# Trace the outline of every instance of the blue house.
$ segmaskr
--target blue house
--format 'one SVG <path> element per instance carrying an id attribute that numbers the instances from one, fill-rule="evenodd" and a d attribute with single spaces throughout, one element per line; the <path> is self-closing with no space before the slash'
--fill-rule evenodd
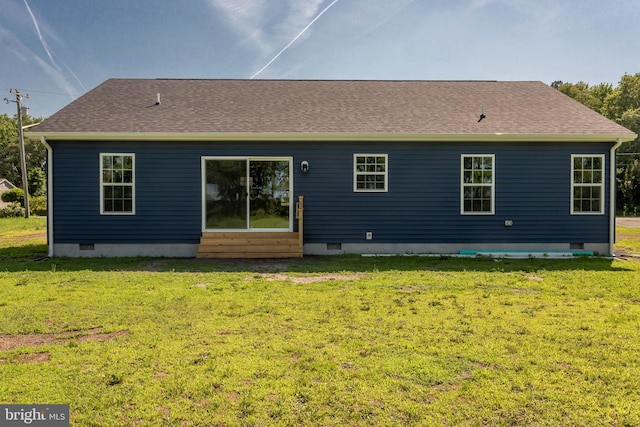
<path id="1" fill-rule="evenodd" d="M 614 234 L 615 150 L 636 135 L 541 82 L 451 81 L 333 81 L 109 79 L 32 129 L 28 137 L 40 140 L 48 148 L 49 224 L 49 251 L 52 256 L 280 257 L 307 254 L 373 253 L 457 253 L 461 251 L 592 252 L 607 256 L 613 253 Z"/>

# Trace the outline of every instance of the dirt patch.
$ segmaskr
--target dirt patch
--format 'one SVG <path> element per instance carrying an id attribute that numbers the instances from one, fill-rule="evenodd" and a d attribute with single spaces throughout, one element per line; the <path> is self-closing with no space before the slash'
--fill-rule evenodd
<path id="1" fill-rule="evenodd" d="M 20 354 L 17 358 L 20 362 L 25 363 L 40 363 L 49 361 L 52 358 L 48 352 L 39 352 L 35 353 Z"/>
<path id="2" fill-rule="evenodd" d="M 129 331 L 120 331 L 109 333 L 102 332 L 102 327 L 81 331 L 75 331 L 47 334 L 35 334 L 13 335 L 0 334 L 0 351 L 9 350 L 25 347 L 37 347 L 50 344 L 66 344 L 74 340 L 77 342 L 98 341 L 106 341 L 123 336 L 128 335 Z"/>
<path id="3" fill-rule="evenodd" d="M 616 217 L 616 226 L 624 227 L 629 228 L 640 228 L 640 218 L 638 217 L 628 217 L 622 218 L 618 217 L 617 219 Z"/>
<path id="4" fill-rule="evenodd" d="M 417 292 L 421 292 L 428 288 L 428 286 L 426 285 L 414 285 L 410 286 L 404 286 L 399 290 L 402 292 L 410 293 Z"/>
<path id="5" fill-rule="evenodd" d="M 630 240 L 638 238 L 638 236 L 630 233 L 619 232 L 617 233 L 616 234 L 616 241 Z"/>
<path id="6" fill-rule="evenodd" d="M 165 271 L 165 267 L 167 263 L 167 259 L 155 259 L 150 262 L 140 269 L 142 271 L 157 272 L 161 271 Z"/>
<path id="7" fill-rule="evenodd" d="M 616 249 L 616 252 L 615 259 L 622 260 L 640 260 L 640 255 L 634 254 L 630 254 L 624 253 L 624 250 L 620 250 Z"/>
<path id="8" fill-rule="evenodd" d="M 319 283 L 329 281 L 342 281 L 359 280 L 366 276 L 364 273 L 353 273 L 349 274 L 343 273 L 331 273 L 315 275 L 296 276 L 292 276 L 282 273 L 274 273 L 270 274 L 261 274 L 260 277 L 264 278 L 268 281 L 289 281 L 298 284 L 304 284 Z"/>
<path id="9" fill-rule="evenodd" d="M 528 294 L 537 293 L 537 291 L 530 289 L 512 289 L 512 292 L 515 294 Z"/>
<path id="10" fill-rule="evenodd" d="M 30 240 L 42 240 L 46 241 L 46 232 L 42 232 L 40 233 L 34 233 L 19 235 L 12 236 L 11 238 L 13 241 L 20 242 Z"/>

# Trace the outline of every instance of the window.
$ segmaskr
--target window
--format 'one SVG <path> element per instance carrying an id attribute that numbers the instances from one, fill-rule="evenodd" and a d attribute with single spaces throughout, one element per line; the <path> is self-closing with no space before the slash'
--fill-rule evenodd
<path id="1" fill-rule="evenodd" d="M 604 155 L 572 155 L 572 179 L 571 214 L 604 214 L 604 209 L 603 197 L 604 195 Z"/>
<path id="2" fill-rule="evenodd" d="M 495 192 L 494 165 L 495 155 L 462 155 L 461 160 L 461 214 L 494 214 L 494 196 Z"/>
<path id="3" fill-rule="evenodd" d="M 100 154 L 101 168 L 101 214 L 135 214 L 135 200 L 134 175 L 135 158 L 134 154 Z"/>
<path id="4" fill-rule="evenodd" d="M 388 191 L 388 155 L 384 154 L 354 154 L 354 192 L 384 192 Z"/>

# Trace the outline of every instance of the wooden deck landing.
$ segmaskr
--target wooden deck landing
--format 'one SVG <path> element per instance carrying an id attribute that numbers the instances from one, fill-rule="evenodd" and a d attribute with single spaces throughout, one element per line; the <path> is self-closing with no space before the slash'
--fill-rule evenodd
<path id="1" fill-rule="evenodd" d="M 304 255 L 299 240 L 299 234 L 295 232 L 203 232 L 196 258 L 300 258 Z"/>

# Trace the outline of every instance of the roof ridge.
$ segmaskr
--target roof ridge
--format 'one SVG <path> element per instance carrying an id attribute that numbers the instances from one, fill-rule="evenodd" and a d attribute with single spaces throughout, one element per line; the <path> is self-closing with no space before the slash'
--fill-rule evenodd
<path id="1" fill-rule="evenodd" d="M 461 82 L 480 83 L 485 82 L 490 83 L 513 82 L 537 82 L 534 80 L 512 81 L 504 81 L 488 79 L 463 79 L 459 80 L 453 79 L 261 79 L 239 78 L 181 78 L 160 77 L 156 78 L 115 78 L 112 80 L 134 80 L 177 81 L 225 81 L 268 82 L 390 82 L 413 82 L 417 83 L 424 82 L 432 82 L 436 83 L 447 82 Z"/>

